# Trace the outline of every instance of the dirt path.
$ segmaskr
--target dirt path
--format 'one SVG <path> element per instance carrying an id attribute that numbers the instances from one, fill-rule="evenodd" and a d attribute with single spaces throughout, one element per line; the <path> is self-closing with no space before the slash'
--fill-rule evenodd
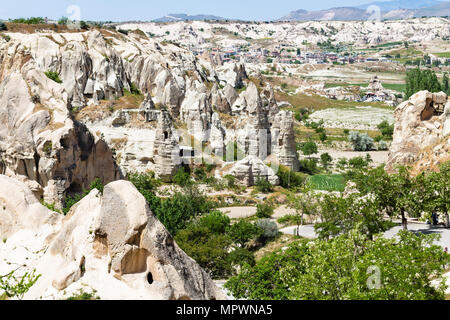
<path id="1" fill-rule="evenodd" d="M 333 149 L 323 149 L 325 150 L 320 150 L 320 154 L 327 153 L 335 160 L 340 160 L 338 159 L 344 158 L 348 160 L 357 157 L 361 157 L 365 158 L 368 153 L 371 157 L 373 161 L 373 165 L 376 166 L 387 163 L 388 159 L 389 152 L 387 151 L 381 151 L 363 152 L 345 151 L 341 151 Z"/>

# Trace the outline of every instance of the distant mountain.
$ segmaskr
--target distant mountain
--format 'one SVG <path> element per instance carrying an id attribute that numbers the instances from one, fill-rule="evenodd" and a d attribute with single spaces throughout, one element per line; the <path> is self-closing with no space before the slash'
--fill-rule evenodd
<path id="1" fill-rule="evenodd" d="M 342 7 L 316 11 L 297 10 L 292 12 L 286 16 L 282 17 L 279 21 L 303 21 L 326 20 L 336 20 L 340 21 L 359 20 L 366 20 L 371 16 L 366 11 L 369 6 L 374 5 L 380 6 L 382 19 L 405 19 L 415 17 L 450 16 L 450 1 L 422 0 L 393 0 L 395 1 L 375 2 L 357 7 Z"/>
<path id="2" fill-rule="evenodd" d="M 205 15 L 201 14 L 197 15 L 179 14 L 170 14 L 163 17 L 153 20 L 155 22 L 166 22 L 187 21 L 196 21 L 213 20 L 217 20 L 221 21 L 222 20 L 226 20 L 224 18 L 212 15 Z"/>
<path id="3" fill-rule="evenodd" d="M 358 6 L 356 7 L 358 8 L 366 10 L 369 6 L 374 5 L 380 7 L 381 11 L 389 11 L 401 9 L 418 9 L 422 8 L 435 6 L 441 4 L 441 1 L 433 0 L 395 0 L 391 1 L 378 1 Z"/>
<path id="4" fill-rule="evenodd" d="M 367 19 L 370 15 L 366 13 L 366 10 L 350 7 L 340 7 L 338 8 L 333 8 L 325 10 L 315 11 L 310 11 L 302 10 L 294 11 L 278 20 L 285 21 L 300 21 L 323 20 L 358 20 Z"/>

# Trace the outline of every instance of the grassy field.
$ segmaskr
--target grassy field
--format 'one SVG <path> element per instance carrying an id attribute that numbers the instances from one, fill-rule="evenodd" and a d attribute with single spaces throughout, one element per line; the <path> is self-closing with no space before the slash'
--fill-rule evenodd
<path id="1" fill-rule="evenodd" d="M 450 52 L 443 52 L 441 53 L 432 53 L 435 55 L 439 57 L 446 58 L 450 58 Z"/>
<path id="2" fill-rule="evenodd" d="M 311 176 L 308 181 L 311 188 L 315 190 L 328 191 L 332 192 L 337 191 L 341 192 L 345 191 L 346 184 L 346 180 L 343 175 L 335 174 L 330 174 L 328 175 L 319 175 Z"/>
<path id="3" fill-rule="evenodd" d="M 406 90 L 406 85 L 405 83 L 403 84 L 384 83 L 383 83 L 383 87 L 387 89 L 393 90 L 401 92 L 405 92 Z"/>

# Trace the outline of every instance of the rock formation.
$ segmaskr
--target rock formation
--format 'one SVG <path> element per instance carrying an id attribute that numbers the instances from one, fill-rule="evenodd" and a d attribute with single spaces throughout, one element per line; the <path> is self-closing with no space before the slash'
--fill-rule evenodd
<path id="1" fill-rule="evenodd" d="M 224 175 L 232 175 L 236 177 L 239 182 L 247 186 L 254 186 L 258 179 L 265 179 L 269 181 L 272 185 L 278 185 L 280 181 L 274 170 L 266 165 L 261 159 L 255 156 L 249 156 L 244 159 L 239 161 L 232 165 L 232 167 L 225 172 Z"/>
<path id="2" fill-rule="evenodd" d="M 0 229 L 4 241 L 0 243 L 0 257 L 9 263 L 0 263 L 0 273 L 5 274 L 21 265 L 17 273 L 23 273 L 35 270 L 41 277 L 25 296 L 25 299 L 63 299 L 81 291 L 94 292 L 102 299 L 132 300 L 139 299 L 165 300 L 169 299 L 184 300 L 198 300 L 225 299 L 211 279 L 199 265 L 182 251 L 165 228 L 156 218 L 150 210 L 144 198 L 129 182 L 119 181 L 106 185 L 102 194 L 96 189 L 74 206 L 66 218 L 43 207 L 24 184 L 4 176 L 0 176 L 0 198 L 2 215 L 8 218 L 1 220 Z"/>
<path id="3" fill-rule="evenodd" d="M 18 62 L 26 60 L 24 48 L 12 47 L 15 51 L 1 52 L 5 55 L 2 60 L 11 60 L 13 67 L 6 72 L 6 62 L 3 63 L 3 80 L 0 84 L 0 139 L 0 173 L 12 176 L 21 176 L 33 190 L 38 197 L 42 197 L 47 203 L 54 203 L 60 208 L 64 197 L 67 193 L 79 192 L 97 178 L 105 182 L 113 181 L 121 176 L 113 160 L 112 154 L 105 142 L 92 135 L 84 125 L 72 119 L 69 112 L 69 95 L 63 86 L 47 78 L 38 67 L 36 62 L 32 59 L 22 65 Z"/>
<path id="4" fill-rule="evenodd" d="M 395 128 L 393 142 L 390 151 L 387 169 L 390 172 L 394 171 L 396 165 L 400 165 L 413 166 L 420 165 L 423 169 L 435 167 L 439 164 L 449 159 L 450 141 L 448 138 L 450 131 L 450 103 L 446 94 L 442 92 L 433 94 L 427 91 L 422 91 L 412 96 L 409 101 L 407 101 L 398 106 L 395 112 Z"/>
<path id="5" fill-rule="evenodd" d="M 154 145 L 154 151 L 155 173 L 161 179 L 165 181 L 170 181 L 178 169 L 181 164 L 179 140 L 177 139 L 170 115 L 167 111 L 162 111 L 159 116 Z"/>
<path id="6" fill-rule="evenodd" d="M 0 86 L 11 93 L 0 98 L 0 115 L 4 114 L 1 123 L 19 122 L 19 117 L 12 119 L 8 107 L 11 95 L 21 96 L 20 108 L 12 107 L 29 118 L 25 128 L 18 131 L 15 127 L 0 128 L 0 136 L 9 137 L 0 140 L 0 172 L 21 177 L 39 196 L 43 196 L 46 202 L 55 203 L 60 207 L 65 194 L 78 192 L 88 186 L 90 181 L 98 177 L 107 182 L 120 178 L 113 160 L 113 153 L 123 173 L 152 170 L 167 181 L 180 165 L 180 141 L 178 135 L 174 135 L 174 123 L 180 128 L 186 127 L 186 134 L 194 137 L 197 144 L 203 143 L 220 160 L 227 144 L 237 141 L 245 156 L 252 155 L 264 160 L 273 153 L 285 164 L 295 169 L 296 150 L 290 141 L 292 122 L 280 115 L 285 122 L 272 130 L 277 115 L 280 111 L 273 89 L 269 86 L 261 91 L 249 80 L 244 64 L 228 64 L 211 70 L 200 63 L 191 52 L 171 44 L 162 44 L 132 31 L 128 36 L 104 30 L 79 33 L 37 33 L 29 34 L 11 33 L 11 42 L 0 41 Z M 96 136 L 90 133 L 82 124 L 75 121 L 70 113 L 76 114 L 81 109 L 80 114 L 99 113 L 94 117 L 79 118 Z M 272 146 L 272 133 L 283 131 L 283 145 Z M 11 149 L 12 141 L 23 135 L 26 142 L 19 147 L 27 151 Z M 129 106 L 139 90 L 146 97 L 141 105 Z M 42 75 L 48 71 L 53 72 L 52 78 L 61 77 L 61 85 Z M 39 74 L 39 81 L 25 79 L 25 73 Z M 109 113 L 100 110 L 109 99 Z M 125 93 L 123 107 L 119 99 Z M 247 86 L 240 94 L 235 90 Z M 186 145 L 181 148 L 190 148 L 195 146 Z M 167 114 L 161 115 L 162 110 L 167 110 Z M 23 82 L 17 75 L 22 74 Z"/>
<path id="7" fill-rule="evenodd" d="M 294 171 L 299 171 L 299 163 L 298 156 L 295 139 L 294 122 L 293 115 L 291 111 L 281 111 L 274 116 L 271 136 L 273 140 L 272 145 L 273 149 L 272 152 L 277 158 L 279 164 L 286 166 Z"/>

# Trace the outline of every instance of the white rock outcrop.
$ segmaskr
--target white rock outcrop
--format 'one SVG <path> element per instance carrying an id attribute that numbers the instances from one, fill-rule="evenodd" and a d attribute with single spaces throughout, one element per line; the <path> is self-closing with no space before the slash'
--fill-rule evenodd
<path id="1" fill-rule="evenodd" d="M 9 218 L 1 220 L 0 229 L 3 240 L 0 244 L 0 260 L 9 263 L 0 263 L 0 273 L 5 274 L 17 268 L 17 264 L 23 266 L 16 271 L 21 274 L 35 270 L 35 274 L 41 275 L 36 283 L 25 296 L 25 299 L 61 299 L 66 298 L 81 291 L 94 292 L 102 299 L 127 300 L 143 299 L 154 300 L 181 299 L 204 300 L 225 298 L 202 268 L 178 247 L 169 233 L 150 211 L 144 197 L 127 181 L 118 181 L 105 186 L 102 195 L 98 190 L 94 190 L 72 208 L 70 212 L 65 218 L 43 207 L 24 184 L 0 174 L 0 198 L 2 215 Z"/>
<path id="2" fill-rule="evenodd" d="M 428 147 L 433 149 L 430 166 L 434 165 L 438 162 L 448 158 L 448 152 L 450 148 L 447 137 L 450 130 L 449 115 L 450 103 L 446 94 L 444 93 L 433 94 L 427 91 L 421 91 L 412 96 L 409 101 L 407 101 L 398 106 L 395 112 L 395 127 L 393 141 L 390 151 L 387 166 L 387 171 L 394 171 L 396 165 L 401 165 L 412 166 L 421 161 L 426 155 L 424 152 Z"/>
<path id="3" fill-rule="evenodd" d="M 265 164 L 262 160 L 255 156 L 249 156 L 232 165 L 232 167 L 226 171 L 223 175 L 232 175 L 236 177 L 239 182 L 247 186 L 254 186 L 258 179 L 265 179 L 269 181 L 272 185 L 278 185 L 280 182 L 279 178 L 274 170 L 270 167 Z"/>

